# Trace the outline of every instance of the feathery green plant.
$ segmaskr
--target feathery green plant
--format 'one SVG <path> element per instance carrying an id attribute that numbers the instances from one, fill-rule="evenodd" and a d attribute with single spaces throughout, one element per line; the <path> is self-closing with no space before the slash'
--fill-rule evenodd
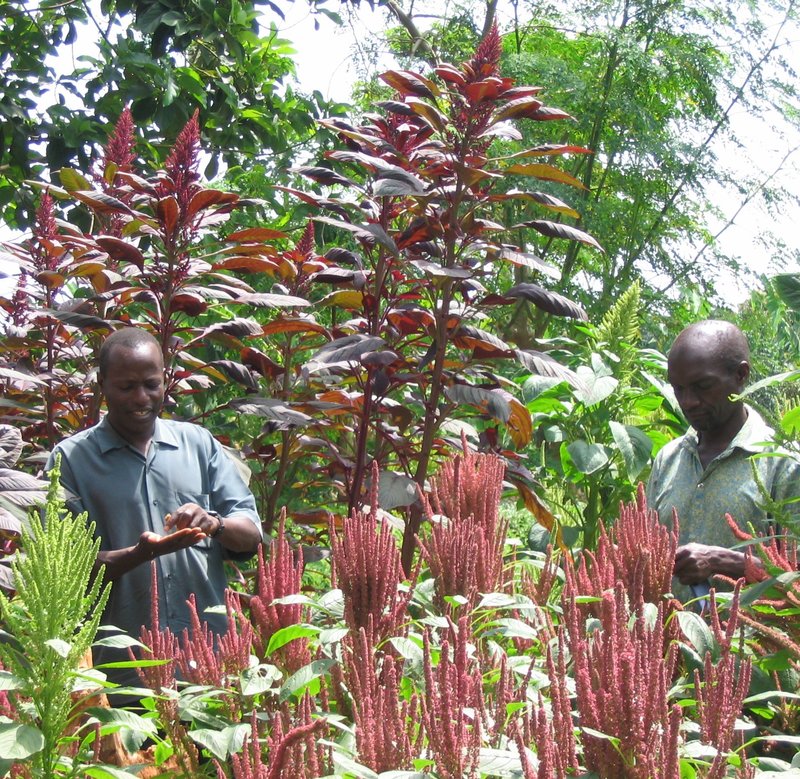
<path id="1" fill-rule="evenodd" d="M 617 300 L 613 306 L 606 312 L 595 331 L 594 337 L 596 345 L 603 345 L 610 349 L 620 360 L 619 369 L 615 372 L 618 379 L 624 379 L 627 375 L 635 358 L 640 339 L 640 284 L 636 280 Z"/>
<path id="2" fill-rule="evenodd" d="M 93 577 L 93 568 L 99 548 L 99 540 L 93 538 L 93 525 L 87 527 L 85 514 L 74 516 L 67 512 L 59 493 L 60 461 L 50 473 L 44 521 L 37 510 L 30 513 L 28 527 L 23 530 L 22 547 L 25 552 L 12 563 L 17 593 L 13 599 L 0 595 L 0 619 L 8 641 L 0 642 L 0 659 L 4 668 L 2 686 L 9 689 L 19 722 L 0 722 L 0 754 L 6 759 L 26 761 L 32 775 L 45 778 L 70 774 L 67 752 L 76 737 L 66 734 L 74 704 L 71 694 L 76 685 L 78 664 L 94 640 L 110 590 L 110 584 L 103 584 L 101 575 Z M 0 774 L 5 766 L 0 758 Z"/>

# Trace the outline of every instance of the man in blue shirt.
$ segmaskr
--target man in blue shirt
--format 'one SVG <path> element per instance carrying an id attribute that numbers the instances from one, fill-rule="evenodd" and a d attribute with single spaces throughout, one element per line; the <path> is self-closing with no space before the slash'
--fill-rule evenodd
<path id="1" fill-rule="evenodd" d="M 155 561 L 158 586 L 160 624 L 178 634 L 190 624 L 186 599 L 194 593 L 199 615 L 217 635 L 227 630 L 225 614 L 204 614 L 206 608 L 223 604 L 226 581 L 223 561 L 230 556 L 247 558 L 256 552 L 262 537 L 255 501 L 233 462 L 209 432 L 197 425 L 159 419 L 165 393 L 163 356 L 158 343 L 147 331 L 127 327 L 110 335 L 100 349 L 98 382 L 105 397 L 108 413 L 97 426 L 66 439 L 55 448 L 47 467 L 51 467 L 57 454 L 61 454 L 61 482 L 67 494 L 67 506 L 75 513 L 86 511 L 101 542 L 97 563 L 105 567 L 105 577 L 112 582 L 112 592 L 102 620 L 138 638 L 142 625 L 150 627 L 151 601 L 151 561 Z M 95 664 L 122 659 L 118 653 L 101 647 L 95 653 Z M 136 681 L 133 673 L 111 674 L 116 682 Z"/>

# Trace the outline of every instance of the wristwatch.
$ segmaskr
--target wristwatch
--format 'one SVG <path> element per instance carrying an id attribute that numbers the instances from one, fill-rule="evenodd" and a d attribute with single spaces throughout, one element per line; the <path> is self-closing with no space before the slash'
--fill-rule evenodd
<path id="1" fill-rule="evenodd" d="M 223 517 L 219 513 L 215 511 L 207 511 L 207 514 L 217 519 L 219 524 L 217 528 L 208 536 L 211 538 L 216 538 L 220 536 L 223 532 L 225 528 Z"/>

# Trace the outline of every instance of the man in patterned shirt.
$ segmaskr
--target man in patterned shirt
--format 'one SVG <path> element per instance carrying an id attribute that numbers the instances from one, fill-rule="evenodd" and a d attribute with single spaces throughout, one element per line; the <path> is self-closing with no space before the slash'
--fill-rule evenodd
<path id="1" fill-rule="evenodd" d="M 717 574 L 739 579 L 744 573 L 744 553 L 730 548 L 735 540 L 724 518 L 728 512 L 743 529 L 751 523 L 757 532 L 764 533 L 770 521 L 762 490 L 774 501 L 780 502 L 797 496 L 800 491 L 800 464 L 784 452 L 764 456 L 765 452 L 776 452 L 767 445 L 774 433 L 754 409 L 731 397 L 742 392 L 750 375 L 749 346 L 746 337 L 735 325 L 725 321 L 707 320 L 690 325 L 678 335 L 668 355 L 668 378 L 681 409 L 693 429 L 665 446 L 656 457 L 648 486 L 648 500 L 663 522 L 671 522 L 673 507 L 677 512 L 680 524 L 680 545 L 676 553 L 674 574 L 682 585 L 701 585 Z M 795 505 L 789 504 L 786 509 L 794 511 Z M 675 594 L 685 595 L 678 587 Z"/>

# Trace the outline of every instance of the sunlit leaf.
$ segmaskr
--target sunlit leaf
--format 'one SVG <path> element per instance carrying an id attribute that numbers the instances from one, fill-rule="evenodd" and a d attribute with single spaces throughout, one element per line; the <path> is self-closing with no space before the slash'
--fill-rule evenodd
<path id="1" fill-rule="evenodd" d="M 411 71 L 404 71 L 394 70 L 380 74 L 379 78 L 402 95 L 412 95 L 425 98 L 433 99 L 439 93 L 439 89 L 433 82 L 419 74 Z"/>
<path id="2" fill-rule="evenodd" d="M 520 298 L 527 300 L 543 310 L 555 315 L 566 316 L 586 321 L 588 318 L 586 312 L 579 306 L 558 293 L 547 290 L 536 284 L 527 282 L 515 285 L 502 294 L 490 294 L 481 301 L 483 305 L 507 305 Z"/>
<path id="3" fill-rule="evenodd" d="M 633 483 L 647 464 L 648 464 L 653 447 L 653 443 L 644 431 L 634 426 L 622 424 L 610 419 L 609 424 L 614 440 L 622 455 L 629 478 Z"/>
<path id="4" fill-rule="evenodd" d="M 505 170 L 506 174 L 510 174 L 534 177 L 541 180 L 553 181 L 566 184 L 584 190 L 586 189 L 585 185 L 579 180 L 570 174 L 556 167 L 543 163 L 533 163 L 529 164 L 514 164 Z"/>

